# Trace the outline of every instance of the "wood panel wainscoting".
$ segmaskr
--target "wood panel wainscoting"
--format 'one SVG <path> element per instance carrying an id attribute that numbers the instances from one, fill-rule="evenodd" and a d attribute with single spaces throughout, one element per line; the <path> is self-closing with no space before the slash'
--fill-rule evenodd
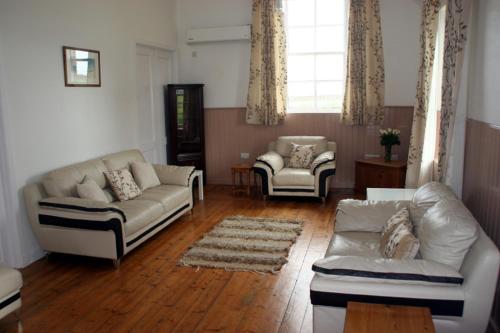
<path id="1" fill-rule="evenodd" d="M 209 184 L 231 184 L 231 166 L 241 162 L 239 153 L 244 152 L 251 154 L 249 162 L 253 162 L 257 156 L 266 152 L 269 142 L 282 135 L 322 135 L 333 141 L 337 142 L 337 172 L 333 179 L 333 187 L 342 188 L 353 188 L 355 175 L 355 160 L 364 158 L 366 154 L 384 154 L 383 148 L 379 143 L 379 126 L 348 126 L 340 123 L 340 114 L 336 113 L 320 114 L 289 114 L 283 124 L 272 127 L 249 125 L 245 123 L 245 108 L 210 108 L 205 111 L 205 130 L 207 165 L 207 180 Z M 413 106 L 387 106 L 385 110 L 385 119 L 383 127 L 397 128 L 401 130 L 401 145 L 393 147 L 393 153 L 398 154 L 399 159 L 406 160 L 407 158 L 413 111 Z"/>
<path id="2" fill-rule="evenodd" d="M 498 248 L 500 248 L 500 125 L 494 125 L 472 119 L 467 119 L 465 157 L 463 190 L 462 197 L 464 202 L 489 236 L 495 243 Z M 500 286 L 497 285 L 494 308 L 492 314 L 492 324 L 496 326 L 496 333 L 500 327 Z"/>

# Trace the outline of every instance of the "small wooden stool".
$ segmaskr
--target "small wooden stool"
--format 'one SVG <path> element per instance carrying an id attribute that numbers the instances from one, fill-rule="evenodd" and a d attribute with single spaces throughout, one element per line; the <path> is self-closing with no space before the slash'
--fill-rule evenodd
<path id="1" fill-rule="evenodd" d="M 232 176 L 233 194 L 242 192 L 250 195 L 252 183 L 251 185 L 251 179 L 252 167 L 248 164 L 244 163 L 242 164 L 238 164 L 231 167 Z M 244 184 L 243 177 L 245 174 L 247 179 L 247 184 Z M 239 175 L 239 184 L 236 184 L 236 176 Z"/>

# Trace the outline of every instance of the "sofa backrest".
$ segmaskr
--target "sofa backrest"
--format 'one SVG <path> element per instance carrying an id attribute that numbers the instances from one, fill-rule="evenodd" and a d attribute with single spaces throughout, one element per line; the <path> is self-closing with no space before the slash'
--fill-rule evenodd
<path id="1" fill-rule="evenodd" d="M 54 170 L 49 172 L 43 177 L 42 182 L 47 195 L 53 197 L 77 197 L 76 185 L 80 183 L 87 177 L 95 181 L 102 189 L 108 185 L 104 175 L 104 171 L 121 169 L 129 167 L 130 162 L 135 161 L 145 161 L 142 153 L 138 150 L 130 150 L 108 155 L 101 158 L 94 159 L 78 163 Z"/>
<path id="2" fill-rule="evenodd" d="M 326 138 L 323 136 L 280 136 L 275 142 L 271 142 L 270 147 L 269 145 L 270 150 L 275 151 L 280 155 L 284 157 L 289 157 L 291 152 L 292 143 L 303 145 L 316 145 L 315 150 L 315 156 L 329 150 L 329 145 Z"/>

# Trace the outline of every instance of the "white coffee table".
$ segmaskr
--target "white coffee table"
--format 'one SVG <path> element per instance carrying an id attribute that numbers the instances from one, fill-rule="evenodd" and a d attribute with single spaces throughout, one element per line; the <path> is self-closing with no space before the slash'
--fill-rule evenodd
<path id="1" fill-rule="evenodd" d="M 399 200 L 408 201 L 412 200 L 414 194 L 417 189 L 411 189 L 389 188 L 367 188 L 367 200 L 386 201 L 390 201 Z"/>

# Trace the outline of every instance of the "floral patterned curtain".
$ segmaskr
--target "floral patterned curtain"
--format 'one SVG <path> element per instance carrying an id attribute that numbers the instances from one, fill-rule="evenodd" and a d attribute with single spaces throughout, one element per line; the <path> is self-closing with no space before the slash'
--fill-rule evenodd
<path id="1" fill-rule="evenodd" d="M 351 0 L 349 10 L 346 84 L 341 119 L 343 123 L 354 125 L 382 125 L 384 114 L 383 109 L 384 105 L 385 83 L 384 63 L 379 0 Z"/>
<path id="2" fill-rule="evenodd" d="M 270 126 L 275 125 L 285 118 L 287 97 L 286 44 L 284 21 L 284 15 L 281 6 L 281 0 L 253 0 L 252 13 L 251 56 L 249 86 L 247 99 L 246 122 L 250 124 L 266 125 Z"/>
<path id="3" fill-rule="evenodd" d="M 432 78 L 437 31 L 440 5 L 438 0 L 423 0 L 422 5 L 422 14 L 420 44 L 420 63 L 418 75 L 416 98 L 414 108 L 413 120 L 408 158 L 408 164 L 406 178 L 406 187 L 414 188 L 432 179 L 422 179 L 421 172 L 423 167 L 422 162 L 422 156 L 424 143 L 426 132 L 426 124 Z M 434 133 L 427 133 L 429 135 L 434 135 Z"/>
<path id="4" fill-rule="evenodd" d="M 438 166 L 437 171 L 439 181 L 444 183 L 448 169 L 447 166 L 453 142 L 453 136 L 455 119 L 457 108 L 458 95 L 460 87 L 460 80 L 464 56 L 464 49 L 467 36 L 469 13 L 472 0 L 447 0 L 445 29 L 444 52 L 442 90 L 442 99 L 440 120 L 439 141 Z"/>

